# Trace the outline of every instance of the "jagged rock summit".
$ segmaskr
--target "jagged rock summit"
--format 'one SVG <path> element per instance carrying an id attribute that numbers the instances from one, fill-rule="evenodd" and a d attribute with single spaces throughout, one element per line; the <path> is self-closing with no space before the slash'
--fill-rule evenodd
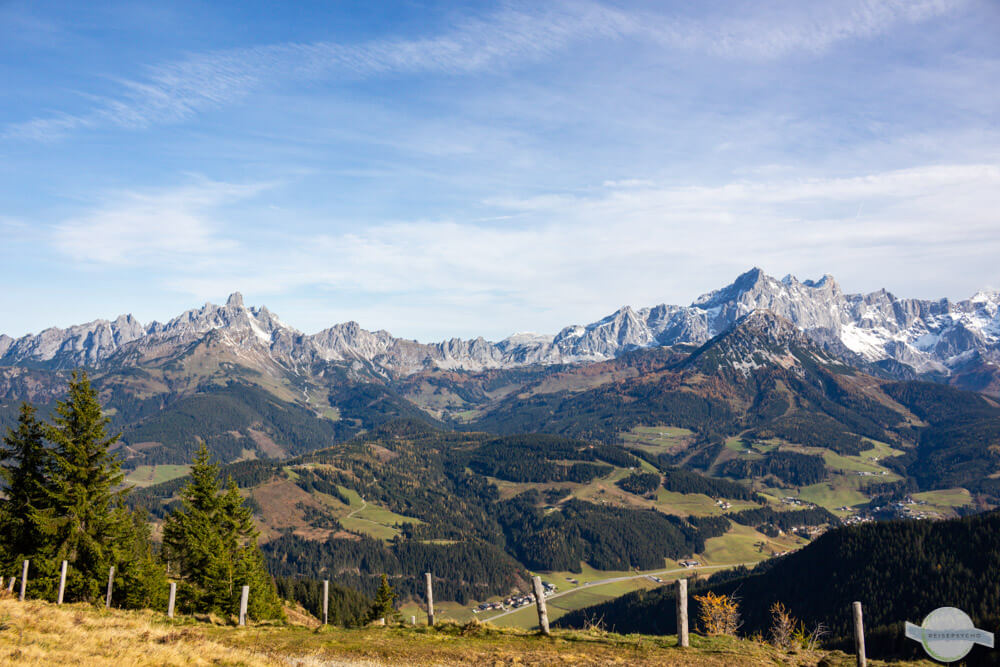
<path id="1" fill-rule="evenodd" d="M 148 350 L 183 345 L 212 333 L 229 346 L 258 349 L 277 363 L 293 369 L 306 364 L 349 363 L 383 375 L 404 376 L 430 367 L 472 371 L 537 364 L 584 363 L 606 360 L 635 349 L 684 344 L 697 346 L 732 328 L 739 320 L 757 311 L 766 311 L 792 324 L 804 336 L 831 355 L 854 365 L 879 364 L 915 374 L 946 376 L 979 363 L 995 368 L 1000 359 L 1000 292 L 981 291 L 965 301 L 901 299 L 884 290 L 863 294 L 845 294 L 831 275 L 803 282 L 791 275 L 779 280 L 754 267 L 725 287 L 700 296 L 688 306 L 662 305 L 643 308 L 625 307 L 591 324 L 568 326 L 555 335 L 517 334 L 498 342 L 454 339 L 428 344 L 397 338 L 385 331 L 368 331 L 355 322 L 340 323 L 308 336 L 282 322 L 266 308 L 247 308 L 240 292 L 234 292 L 222 306 L 208 303 L 163 323 L 143 325 L 127 314 L 112 321 L 100 320 L 63 329 L 53 328 L 17 339 L 0 335 L 0 364 L 68 368 L 82 366 L 100 367 L 135 359 Z"/>
<path id="2" fill-rule="evenodd" d="M 803 360 L 810 357 L 813 361 L 823 364 L 839 363 L 821 350 L 798 328 L 790 321 L 768 310 L 754 310 L 739 318 L 733 326 L 713 338 L 692 353 L 682 365 L 687 368 L 696 368 L 702 372 L 713 373 L 722 368 L 730 368 L 746 376 L 758 368 L 764 367 L 801 368 Z"/>

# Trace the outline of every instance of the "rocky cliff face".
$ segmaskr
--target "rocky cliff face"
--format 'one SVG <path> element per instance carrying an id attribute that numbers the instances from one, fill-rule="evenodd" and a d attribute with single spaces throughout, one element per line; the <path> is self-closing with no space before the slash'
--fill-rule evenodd
<path id="1" fill-rule="evenodd" d="M 222 332 L 226 341 L 235 346 L 254 347 L 288 368 L 317 363 L 360 363 L 378 373 L 401 376 L 429 368 L 480 370 L 533 364 L 584 363 L 608 359 L 637 348 L 683 344 L 699 345 L 727 330 L 751 312 L 766 310 L 795 325 L 801 333 L 832 355 L 851 363 L 904 364 L 918 373 L 949 375 L 972 365 L 1000 363 L 1000 294 L 983 292 L 961 302 L 900 299 L 884 290 L 867 294 L 844 294 L 831 276 L 801 282 L 790 275 L 779 281 L 755 268 L 738 277 L 732 284 L 699 297 L 689 306 L 660 305 L 636 310 L 627 306 L 592 324 L 568 326 L 554 336 L 518 334 L 494 344 L 481 338 L 426 344 L 393 337 L 389 332 L 364 330 L 357 322 L 340 323 L 313 335 L 306 335 L 285 324 L 265 308 L 248 308 L 237 292 L 222 306 L 210 304 L 188 311 L 166 323 L 141 324 L 129 315 L 61 329 L 54 328 L 17 339 L 0 335 L 0 366 L 31 365 L 53 368 L 100 367 L 118 363 L 133 363 L 151 350 L 163 351 L 198 340 L 211 332 Z"/>
<path id="2" fill-rule="evenodd" d="M 745 376 L 762 367 L 780 367 L 800 375 L 804 374 L 802 362 L 808 358 L 822 365 L 843 365 L 821 349 L 790 321 L 777 315 L 771 311 L 758 309 L 740 317 L 734 325 L 715 337 L 693 352 L 682 365 L 687 368 L 698 368 L 702 373 L 713 374 L 724 368 L 731 369 Z"/>

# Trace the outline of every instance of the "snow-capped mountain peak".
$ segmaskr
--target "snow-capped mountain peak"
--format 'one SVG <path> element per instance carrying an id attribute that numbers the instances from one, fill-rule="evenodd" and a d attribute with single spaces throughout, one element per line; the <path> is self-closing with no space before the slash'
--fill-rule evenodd
<path id="1" fill-rule="evenodd" d="M 690 306 L 660 305 L 644 308 L 626 306 L 590 324 L 567 326 L 555 335 L 516 334 L 496 343 L 479 338 L 427 344 L 396 338 L 386 331 L 368 331 L 355 322 L 340 323 L 313 335 L 306 335 L 287 325 L 265 307 L 247 307 L 240 292 L 233 292 L 222 306 L 209 303 L 187 311 L 163 324 L 154 322 L 145 327 L 129 314 L 62 329 L 54 328 L 17 339 L 0 335 L 0 364 L 42 364 L 57 368 L 104 365 L 128 357 L 124 352 L 186 343 L 219 330 L 230 345 L 259 348 L 277 363 L 292 367 L 302 363 L 362 363 L 376 372 L 402 376 L 429 367 L 469 370 L 511 367 L 530 364 L 585 363 L 608 359 L 633 349 L 684 344 L 701 345 L 756 311 L 767 311 L 788 322 L 830 354 L 852 363 L 894 361 L 908 366 L 918 373 L 948 374 L 972 361 L 1000 362 L 1000 292 L 984 290 L 964 301 L 901 299 L 882 289 L 868 294 L 845 294 L 832 276 L 801 281 L 791 274 L 778 281 L 755 267 L 737 277 L 733 283 L 698 297 Z"/>

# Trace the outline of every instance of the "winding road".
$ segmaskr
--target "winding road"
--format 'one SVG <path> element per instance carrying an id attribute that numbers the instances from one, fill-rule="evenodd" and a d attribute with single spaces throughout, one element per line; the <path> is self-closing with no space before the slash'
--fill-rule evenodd
<path id="1" fill-rule="evenodd" d="M 350 518 L 354 516 L 354 514 L 363 510 L 368 506 L 365 500 L 359 497 L 361 501 L 361 506 L 353 510 L 347 515 L 342 518 Z M 360 520 L 370 521 L 368 522 L 374 523 L 369 520 L 361 518 Z"/>
<path id="2" fill-rule="evenodd" d="M 725 569 L 742 565 L 749 566 L 755 565 L 757 561 L 752 562 L 699 566 L 654 572 L 611 578 L 584 583 L 568 590 L 556 593 L 545 598 L 547 602 L 572 593 L 606 584 L 678 573 L 695 570 Z M 484 622 L 491 622 L 508 615 L 529 607 L 523 606 L 508 610 L 487 618 L 480 618 Z"/>

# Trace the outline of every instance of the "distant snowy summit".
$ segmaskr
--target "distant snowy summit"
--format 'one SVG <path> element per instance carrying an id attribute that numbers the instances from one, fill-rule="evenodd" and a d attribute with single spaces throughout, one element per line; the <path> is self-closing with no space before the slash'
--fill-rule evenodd
<path id="1" fill-rule="evenodd" d="M 901 299 L 884 290 L 866 294 L 845 294 L 831 276 L 801 282 L 791 275 L 778 280 L 755 268 L 739 276 L 732 284 L 699 297 L 689 306 L 662 305 L 636 309 L 627 306 L 592 324 L 568 326 L 553 336 L 521 333 L 498 342 L 454 339 L 428 344 L 393 337 L 388 331 L 367 331 L 354 322 L 340 323 L 313 335 L 306 335 L 284 323 L 267 309 L 246 307 L 240 294 L 235 292 L 223 306 L 205 304 L 165 323 L 140 324 L 130 314 L 62 329 L 52 328 L 17 339 L 0 335 L 0 365 L 28 365 L 47 368 L 99 367 L 132 363 L 152 353 L 160 354 L 212 334 L 225 344 L 265 351 L 272 360 L 291 369 L 318 363 L 361 364 L 375 372 L 400 377 L 430 368 L 476 371 L 538 364 L 585 363 L 606 360 L 631 350 L 683 344 L 699 345 L 730 329 L 743 315 L 765 309 L 793 323 L 804 335 L 832 355 L 855 365 L 873 364 L 891 372 L 946 376 L 975 364 L 998 364 L 1000 357 L 1000 293 L 982 291 L 960 302 Z"/>

